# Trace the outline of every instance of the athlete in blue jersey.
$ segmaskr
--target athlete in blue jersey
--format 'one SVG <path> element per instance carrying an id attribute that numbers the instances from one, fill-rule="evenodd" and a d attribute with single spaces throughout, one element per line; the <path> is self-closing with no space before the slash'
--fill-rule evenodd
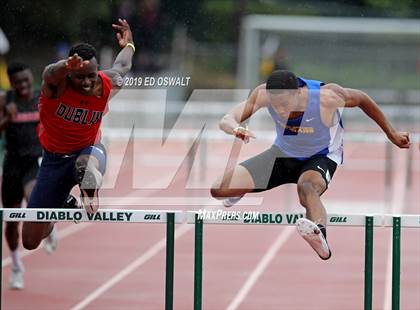
<path id="1" fill-rule="evenodd" d="M 388 121 L 376 103 L 365 93 L 359 90 L 342 87 L 336 84 L 324 84 L 323 82 L 296 77 L 292 72 L 280 70 L 272 73 L 266 83 L 256 87 L 246 101 L 235 106 L 220 122 L 220 128 L 227 133 L 233 135 L 247 143 L 250 138 L 255 138 L 254 134 L 241 124 L 261 108 L 267 108 L 275 123 L 277 136 L 272 147 L 258 155 L 243 162 L 228 171 L 213 184 L 211 191 L 212 196 L 218 199 L 224 199 L 223 204 L 229 208 L 247 193 L 265 191 L 286 183 L 296 183 L 300 203 L 306 210 L 306 218 L 299 219 L 296 224 L 299 232 L 324 261 L 332 256 L 326 238 L 326 211 L 320 199 L 321 195 L 326 191 L 337 166 L 342 163 L 343 153 L 343 124 L 341 118 L 343 108 L 358 107 L 380 126 L 391 142 L 401 148 L 408 148 L 410 144 L 409 135 L 405 132 L 397 132 Z"/>

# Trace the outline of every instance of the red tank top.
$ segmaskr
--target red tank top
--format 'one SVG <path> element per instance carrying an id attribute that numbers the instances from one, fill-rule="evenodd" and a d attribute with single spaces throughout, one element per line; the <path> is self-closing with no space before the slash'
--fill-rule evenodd
<path id="1" fill-rule="evenodd" d="M 107 112 L 107 104 L 112 87 L 111 81 L 102 71 L 97 72 L 102 81 L 102 97 L 81 95 L 69 86 L 59 98 L 50 99 L 45 97 L 41 94 L 39 103 L 40 119 L 40 123 L 38 129 L 38 134 L 41 144 L 47 151 L 55 153 L 68 154 L 76 152 L 84 148 L 99 142 L 101 134 L 99 129 L 103 115 Z"/>

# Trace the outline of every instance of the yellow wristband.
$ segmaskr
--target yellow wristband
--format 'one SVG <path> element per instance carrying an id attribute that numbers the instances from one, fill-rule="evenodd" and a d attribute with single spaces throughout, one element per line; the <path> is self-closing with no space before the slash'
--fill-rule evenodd
<path id="1" fill-rule="evenodd" d="M 132 51 L 135 52 L 135 47 L 133 43 L 127 43 L 125 47 L 129 46 L 130 47 L 134 50 Z"/>

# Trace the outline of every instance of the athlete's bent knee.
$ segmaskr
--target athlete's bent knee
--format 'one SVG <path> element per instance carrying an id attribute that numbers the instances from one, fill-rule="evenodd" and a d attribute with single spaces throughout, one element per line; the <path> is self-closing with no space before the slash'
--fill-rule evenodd
<path id="1" fill-rule="evenodd" d="M 28 250 L 33 250 L 37 248 L 40 244 L 42 240 L 40 240 L 31 236 L 26 236 L 28 235 L 23 234 L 22 239 L 22 243 L 24 248 Z"/>
<path id="2" fill-rule="evenodd" d="M 238 189 L 233 189 L 224 187 L 219 184 L 216 184 L 218 185 L 214 185 L 210 190 L 210 193 L 213 198 L 218 199 L 222 199 L 235 196 L 241 195 L 244 193 L 238 193 Z"/>
<path id="3" fill-rule="evenodd" d="M 84 154 L 80 156 L 76 159 L 75 165 L 76 169 L 84 168 L 85 169 L 88 165 L 89 160 L 89 156 Z"/>
<path id="4" fill-rule="evenodd" d="M 40 244 L 42 240 L 43 236 L 42 231 L 43 233 L 43 229 L 39 229 L 42 227 L 34 226 L 32 225 L 40 225 L 39 223 L 33 224 L 35 223 L 24 223 L 22 229 L 22 244 L 25 249 L 30 250 L 36 249 Z"/>
<path id="5" fill-rule="evenodd" d="M 301 205 L 305 207 L 305 208 L 309 206 L 309 201 L 311 197 L 320 195 L 316 185 L 313 182 L 309 181 L 302 181 L 297 184 L 297 186 L 298 194 Z"/>
<path id="6" fill-rule="evenodd" d="M 212 187 L 210 190 L 210 193 L 212 197 L 218 199 L 222 197 L 223 190 L 220 190 L 222 189 L 216 187 Z"/>

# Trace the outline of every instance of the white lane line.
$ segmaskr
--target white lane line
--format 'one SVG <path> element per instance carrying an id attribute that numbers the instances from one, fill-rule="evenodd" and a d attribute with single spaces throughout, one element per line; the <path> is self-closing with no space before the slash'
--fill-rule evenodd
<path id="1" fill-rule="evenodd" d="M 407 184 L 407 178 L 408 152 L 401 150 L 396 150 L 396 156 L 397 162 L 395 166 L 396 174 L 394 179 L 391 203 L 391 210 L 390 210 L 392 214 L 402 214 L 405 203 Z M 387 266 L 384 297 L 384 310 L 388 310 L 391 309 L 392 295 L 392 230 L 390 233 L 390 243 L 388 255 L 387 260 Z"/>
<path id="2" fill-rule="evenodd" d="M 227 308 L 229 310 L 233 310 L 237 309 L 258 279 L 264 271 L 275 256 L 279 249 L 284 245 L 291 235 L 291 234 L 297 230 L 294 226 L 290 226 L 283 229 L 273 244 L 265 254 L 239 291 L 234 298 Z"/>
<path id="3" fill-rule="evenodd" d="M 126 267 L 120 271 L 102 285 L 96 289 L 76 305 L 71 308 L 71 310 L 79 310 L 84 308 L 97 298 L 130 274 L 136 269 L 147 262 L 156 255 L 162 250 L 166 248 L 166 238 L 167 237 L 163 238 L 150 248 L 143 254 L 136 259 L 130 264 Z M 174 239 L 176 240 L 186 233 L 194 227 L 194 225 L 184 224 L 177 228 Z"/>

